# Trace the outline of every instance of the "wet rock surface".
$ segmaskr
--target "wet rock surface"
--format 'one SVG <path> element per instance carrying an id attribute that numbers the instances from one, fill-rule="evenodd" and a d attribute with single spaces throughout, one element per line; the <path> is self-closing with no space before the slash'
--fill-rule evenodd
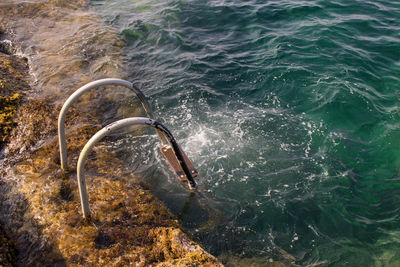
<path id="1" fill-rule="evenodd" d="M 27 69 L 26 60 L 12 55 L 6 54 L 5 55 L 6 49 L 2 49 L 0 53 L 0 151 L 8 141 L 13 128 L 17 125 L 15 118 L 20 103 L 25 90 L 30 88 L 24 79 L 27 75 Z M 15 248 L 14 243 L 6 232 L 1 221 L 0 222 L 0 266 L 15 266 L 17 259 L 17 252 Z M 0 153 L 0 158 L 4 156 L 4 152 Z M 5 183 L 0 180 L 0 187 Z"/>
<path id="2" fill-rule="evenodd" d="M 70 172 L 60 170 L 57 134 L 57 118 L 61 103 L 76 85 L 104 75 L 116 74 L 119 67 L 118 55 L 121 44 L 116 35 L 106 31 L 94 34 L 87 34 L 95 31 L 90 14 L 80 8 L 85 7 L 86 1 L 37 1 L 17 3 L 5 0 L 0 6 L 0 25 L 7 28 L 1 37 L 0 54 L 0 127 L 1 131 L 0 210 L 0 265 L 7 266 L 222 266 L 219 262 L 185 234 L 176 219 L 160 201 L 126 169 L 118 154 L 114 153 L 101 143 L 96 146 L 86 165 L 89 201 L 92 215 L 89 221 L 81 217 L 81 210 L 75 171 L 78 156 L 85 143 L 104 125 L 95 114 L 71 108 L 67 115 L 67 147 Z M 59 40 L 46 39 L 43 35 L 35 36 L 35 32 L 56 31 L 60 29 L 64 33 Z M 12 54 L 19 50 L 26 52 L 29 60 Z M 89 99 L 96 99 L 97 93 L 90 93 L 83 97 L 83 103 Z M 77 9 L 77 16 L 67 16 L 69 11 Z M 93 104 L 102 107 L 104 100 Z M 37 75 L 31 78 L 28 73 Z"/>
<path id="3" fill-rule="evenodd" d="M 17 109 L 26 90 L 27 90 L 31 87 L 26 82 L 23 77 L 26 77 L 28 72 L 27 68 L 26 59 L 7 54 L 0 52 L 0 149 L 7 141 L 12 130 L 15 126 L 15 117 Z"/>
<path id="4" fill-rule="evenodd" d="M 2 0 L 0 4 L 0 27 L 3 28 L 2 32 L 0 50 L 21 53 L 29 59 L 29 70 L 32 76 L 32 84 L 36 92 L 42 96 L 46 96 L 56 102 L 72 92 L 78 85 L 95 79 L 107 77 L 122 77 L 124 72 L 121 56 L 121 48 L 123 44 L 117 34 L 101 21 L 87 6 L 87 0 L 72 1 L 68 0 L 42 0 L 26 1 Z M 10 40 L 16 41 L 14 45 Z"/>
<path id="5" fill-rule="evenodd" d="M 17 161 L 4 177 L 5 183 L 3 190 L 7 185 L 10 190 L 1 205 L 3 222 L 14 239 L 17 249 L 25 252 L 17 258 L 21 265 L 43 262 L 49 264 L 85 266 L 123 266 L 134 263 L 138 266 L 177 266 L 218 265 L 217 260 L 188 238 L 180 228 L 178 223 L 165 207 L 154 196 L 122 168 L 123 164 L 114 153 L 108 152 L 105 146 L 98 145 L 87 165 L 88 173 L 88 191 L 92 214 L 91 219 L 87 221 L 82 218 L 75 172 L 64 173 L 59 167 L 57 140 L 53 135 L 55 124 L 43 122 L 47 129 L 39 138 L 22 123 L 28 118 L 39 116 L 50 118 L 54 117 L 45 103 L 35 100 L 28 109 L 21 107 L 18 119 L 18 125 L 14 132 L 20 132 L 27 140 L 24 151 L 30 151 Z M 71 132 L 67 148 L 71 158 L 75 159 L 83 146 L 98 129 L 80 122 L 81 126 Z M 38 148 L 34 147 L 36 138 L 47 140 Z M 71 114 L 73 118 L 80 118 L 79 114 Z M 17 198 L 21 207 L 15 206 Z M 70 164 L 75 168 L 73 159 Z M 74 123 L 78 119 L 69 121 Z"/>

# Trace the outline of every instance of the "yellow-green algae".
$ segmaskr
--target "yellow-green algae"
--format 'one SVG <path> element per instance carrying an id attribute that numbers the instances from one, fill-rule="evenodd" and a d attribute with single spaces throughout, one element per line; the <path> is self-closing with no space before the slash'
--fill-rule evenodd
<path id="1" fill-rule="evenodd" d="M 0 148 L 6 143 L 12 130 L 15 126 L 14 118 L 21 101 L 23 92 L 29 88 L 29 86 L 23 78 L 24 74 L 26 77 L 27 69 L 26 61 L 24 59 L 2 53 L 0 53 Z"/>
<path id="2" fill-rule="evenodd" d="M 17 93 L 16 93 L 11 96 L 0 96 L 0 146 L 6 142 L 7 141 L 12 129 L 13 129 L 15 125 L 14 118 L 15 115 L 21 99 L 21 95 Z"/>
<path id="3" fill-rule="evenodd" d="M 23 77 L 26 76 L 27 70 L 26 62 L 24 59 L 2 53 L 0 53 L 0 150 L 7 142 L 11 132 L 16 125 L 14 118 L 17 112 L 17 110 L 21 102 L 23 91 L 29 88 Z M 14 266 L 16 261 L 16 251 L 13 243 L 9 238 L 1 223 L 0 225 L 0 266 Z"/>

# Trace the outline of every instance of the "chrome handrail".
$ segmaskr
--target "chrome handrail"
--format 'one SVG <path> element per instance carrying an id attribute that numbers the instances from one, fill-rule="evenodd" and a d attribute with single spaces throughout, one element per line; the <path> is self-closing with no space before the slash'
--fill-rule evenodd
<path id="1" fill-rule="evenodd" d="M 189 188 L 194 189 L 196 186 L 196 184 L 180 150 L 178 145 L 170 131 L 164 126 L 160 123 L 152 119 L 141 117 L 131 117 L 133 118 L 128 118 L 117 121 L 106 126 L 96 133 L 86 144 L 82 150 L 78 159 L 77 172 L 78 184 L 83 215 L 84 218 L 88 218 L 90 214 L 85 178 L 85 171 L 84 166 L 88 155 L 94 146 L 96 144 L 104 137 L 117 130 L 128 126 L 137 125 L 146 125 L 154 127 L 158 131 L 162 132 L 165 136 L 172 147 L 176 157 L 186 176 L 189 186 Z"/>
<path id="2" fill-rule="evenodd" d="M 129 89 L 134 92 L 141 102 L 147 114 L 150 119 L 155 119 L 154 115 L 148 102 L 146 98 L 142 92 L 135 86 L 130 82 L 124 80 L 112 78 L 108 78 L 91 82 L 81 87 L 77 90 L 67 99 L 62 108 L 59 115 L 58 122 L 58 135 L 59 139 L 60 157 L 61 167 L 64 171 L 68 168 L 67 163 L 66 136 L 65 138 L 65 119 L 66 113 L 68 109 L 74 101 L 84 93 L 89 90 L 100 86 L 111 85 L 117 85 L 125 87 Z M 165 139 L 161 130 L 156 130 L 158 134 L 160 140 L 163 146 L 165 143 Z"/>

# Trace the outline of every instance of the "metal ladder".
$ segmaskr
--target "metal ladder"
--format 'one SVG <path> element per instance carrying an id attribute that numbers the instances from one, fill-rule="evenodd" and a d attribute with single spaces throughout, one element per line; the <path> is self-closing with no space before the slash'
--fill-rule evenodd
<path id="1" fill-rule="evenodd" d="M 98 143 L 102 138 L 119 129 L 133 125 L 147 125 L 155 128 L 161 143 L 161 150 L 164 157 L 181 181 L 187 181 L 190 189 L 194 189 L 196 185 L 194 178 L 198 176 L 198 173 L 189 159 L 178 144 L 169 130 L 159 122 L 155 120 L 152 110 L 144 94 L 135 86 L 130 82 L 124 80 L 111 78 L 107 79 L 103 79 L 91 82 L 81 87 L 72 94 L 65 102 L 60 112 L 58 120 L 58 131 L 61 167 L 64 171 L 68 169 L 65 130 L 65 117 L 68 109 L 76 99 L 88 90 L 102 86 L 109 85 L 117 85 L 125 87 L 134 92 L 141 102 L 143 107 L 147 114 L 148 118 L 142 117 L 135 117 L 119 120 L 106 126 L 96 133 L 86 144 L 82 150 L 79 157 L 77 167 L 77 176 L 82 210 L 84 218 L 88 218 L 90 214 L 87 192 L 86 187 L 84 165 L 88 155 L 96 143 Z"/>

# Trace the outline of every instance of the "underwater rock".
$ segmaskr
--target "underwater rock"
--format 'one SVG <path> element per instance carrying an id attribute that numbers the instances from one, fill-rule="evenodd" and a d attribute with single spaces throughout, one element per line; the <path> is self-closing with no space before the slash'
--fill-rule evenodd
<path id="1" fill-rule="evenodd" d="M 230 255 L 222 255 L 221 257 L 222 259 L 225 263 L 227 267 L 246 267 L 250 266 L 255 267 L 300 267 L 296 264 L 292 263 L 285 263 L 278 261 L 274 261 L 271 259 L 266 258 L 268 257 L 259 257 L 243 258 L 237 257 Z"/>

